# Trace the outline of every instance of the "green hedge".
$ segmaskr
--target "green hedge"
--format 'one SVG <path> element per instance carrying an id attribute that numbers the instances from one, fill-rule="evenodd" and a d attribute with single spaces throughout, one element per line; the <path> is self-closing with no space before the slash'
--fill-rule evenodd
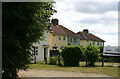
<path id="1" fill-rule="evenodd" d="M 62 59 L 63 57 L 64 65 L 67 66 L 79 66 L 79 62 L 82 56 L 82 50 L 79 46 L 69 45 L 67 46 L 66 46 L 62 49 L 61 53 Z"/>

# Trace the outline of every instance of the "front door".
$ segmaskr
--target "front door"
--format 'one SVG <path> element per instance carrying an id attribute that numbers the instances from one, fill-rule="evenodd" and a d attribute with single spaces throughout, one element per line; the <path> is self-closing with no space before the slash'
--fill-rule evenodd
<path id="1" fill-rule="evenodd" d="M 46 58 L 46 48 L 44 48 L 44 61 Z"/>

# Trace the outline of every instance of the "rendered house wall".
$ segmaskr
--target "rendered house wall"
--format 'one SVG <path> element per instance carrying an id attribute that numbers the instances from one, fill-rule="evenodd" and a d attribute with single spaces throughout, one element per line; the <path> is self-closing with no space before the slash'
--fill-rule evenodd
<path id="1" fill-rule="evenodd" d="M 38 43 L 34 43 L 33 46 L 37 46 L 38 48 L 38 55 L 36 55 L 37 62 L 45 61 L 44 60 L 44 50 L 45 52 L 44 48 L 46 48 L 46 57 L 50 57 L 50 51 L 49 53 L 50 43 L 50 38 L 49 40 L 50 36 L 50 33 L 47 29 L 44 34 L 45 38 L 42 42 L 41 40 L 39 44 L 39 41 Z"/>
<path id="2" fill-rule="evenodd" d="M 71 44 L 72 45 L 76 45 L 80 46 L 80 38 L 78 37 L 68 36 L 68 45 Z M 76 41 L 74 39 L 75 37 Z M 71 40 L 72 38 L 72 42 Z"/>

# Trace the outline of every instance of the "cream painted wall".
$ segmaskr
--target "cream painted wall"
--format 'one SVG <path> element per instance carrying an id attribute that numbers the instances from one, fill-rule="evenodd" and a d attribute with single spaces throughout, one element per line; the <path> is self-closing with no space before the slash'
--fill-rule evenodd
<path id="1" fill-rule="evenodd" d="M 104 46 L 104 42 L 99 42 L 99 45 L 97 45 L 97 42 L 99 41 L 92 41 L 88 40 L 90 41 L 84 40 L 80 40 L 80 46 L 86 47 L 89 43 L 90 42 L 91 42 L 93 46 L 93 42 L 95 42 L 95 46 Z M 102 43 L 102 44 L 101 45 L 101 43 Z"/>
<path id="2" fill-rule="evenodd" d="M 87 42 L 91 42 L 93 46 L 93 42 L 95 42 L 95 46 L 100 46 L 104 46 L 104 42 L 95 41 L 89 41 Z M 99 42 L 99 45 L 97 43 Z"/>
<path id="3" fill-rule="evenodd" d="M 80 40 L 80 46 L 86 47 L 88 45 L 86 40 Z"/>
<path id="4" fill-rule="evenodd" d="M 53 43 L 52 45 L 53 41 L 53 34 L 50 33 L 50 49 L 51 51 L 53 47 Z"/>
<path id="5" fill-rule="evenodd" d="M 56 35 L 50 34 L 50 50 L 53 50 L 53 46 L 57 45 L 55 46 L 57 46 L 57 50 L 61 51 L 60 47 L 61 49 L 61 46 L 66 46 L 67 44 L 68 37 L 66 35 L 65 38 L 66 36 L 66 40 L 63 40 L 64 36 L 64 35 Z M 61 37 L 61 40 L 59 40 L 59 36 Z"/>

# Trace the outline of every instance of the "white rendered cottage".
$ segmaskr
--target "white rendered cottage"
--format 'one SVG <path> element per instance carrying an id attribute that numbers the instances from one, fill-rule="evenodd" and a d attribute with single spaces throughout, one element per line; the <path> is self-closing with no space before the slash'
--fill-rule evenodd
<path id="1" fill-rule="evenodd" d="M 50 53 L 49 50 L 50 44 L 49 46 L 50 42 L 50 39 L 49 41 L 50 37 L 49 38 L 50 34 L 49 36 L 50 32 L 50 29 L 46 29 L 44 33 L 44 35 L 45 39 L 42 41 L 39 42 L 41 43 L 34 43 L 32 47 L 33 49 L 32 53 L 34 54 L 36 58 L 36 62 L 40 62 L 45 61 L 46 56 L 47 57 L 50 57 Z M 35 58 L 34 57 L 34 59 L 35 59 Z"/>

